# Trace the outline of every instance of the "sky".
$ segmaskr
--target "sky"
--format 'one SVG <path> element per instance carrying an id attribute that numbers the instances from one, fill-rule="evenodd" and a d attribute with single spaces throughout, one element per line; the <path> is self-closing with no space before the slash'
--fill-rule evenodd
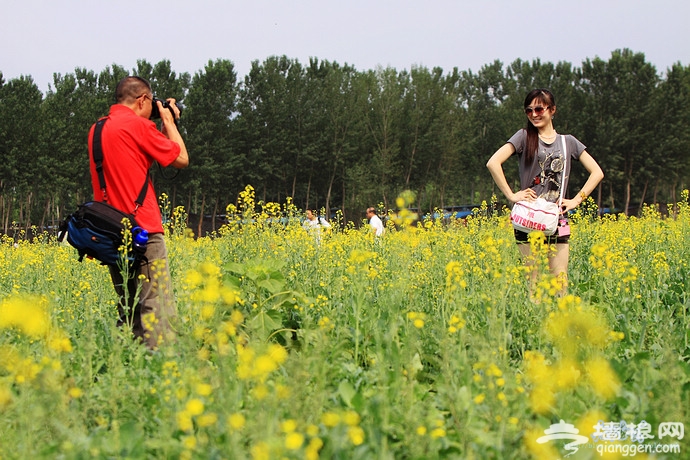
<path id="1" fill-rule="evenodd" d="M 690 0 L 560 0 L 538 1 L 500 0 L 172 0 L 154 2 L 146 0 L 0 0 L 0 69 L 6 82 L 22 75 L 32 77 L 42 92 L 47 91 L 55 73 L 64 75 L 80 68 L 100 72 L 114 63 L 132 71 L 141 58 L 153 64 L 168 59 L 174 72 L 195 74 L 203 71 L 208 62 L 220 59 L 232 61 L 240 79 L 247 74 L 253 61 L 263 62 L 267 57 L 284 55 L 306 65 L 311 58 L 352 65 L 360 72 L 385 66 L 401 70 L 416 66 L 475 72 L 499 59 L 506 66 L 515 61 L 568 62 L 579 68 L 586 59 L 609 59 L 613 51 L 626 48 L 641 54 L 662 74 L 675 63 L 690 66 Z"/>

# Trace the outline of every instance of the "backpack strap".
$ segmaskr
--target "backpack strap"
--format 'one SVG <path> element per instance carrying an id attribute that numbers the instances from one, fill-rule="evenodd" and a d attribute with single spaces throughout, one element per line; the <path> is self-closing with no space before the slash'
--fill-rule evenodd
<path id="1" fill-rule="evenodd" d="M 101 191 L 103 195 L 103 201 L 107 202 L 105 179 L 103 168 L 103 156 L 101 139 L 103 126 L 107 120 L 107 117 L 99 120 L 95 125 L 92 143 L 92 152 Z"/>
<path id="2" fill-rule="evenodd" d="M 103 169 L 102 131 L 104 125 L 108 118 L 107 116 L 97 121 L 95 127 L 92 142 L 92 152 L 101 191 L 103 195 L 103 201 L 107 203 L 107 197 L 104 170 Z M 133 214 L 135 214 L 139 207 L 143 206 L 144 201 L 148 190 L 150 174 L 148 171 L 144 183 L 136 200 Z"/>
<path id="3" fill-rule="evenodd" d="M 559 210 L 561 210 L 562 203 L 565 193 L 565 185 L 566 173 L 568 162 L 566 140 L 566 135 L 560 135 L 563 149 L 564 158 L 564 162 L 562 176 L 561 186 L 559 199 L 558 204 Z M 569 175 L 569 171 L 568 172 Z"/>

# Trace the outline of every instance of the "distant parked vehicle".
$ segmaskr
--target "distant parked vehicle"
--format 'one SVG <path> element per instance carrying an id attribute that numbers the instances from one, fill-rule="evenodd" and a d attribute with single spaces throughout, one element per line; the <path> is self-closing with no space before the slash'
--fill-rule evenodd
<path id="1" fill-rule="evenodd" d="M 471 215 L 475 214 L 476 209 L 480 208 L 480 205 L 467 204 L 467 205 L 448 206 L 431 213 L 424 215 L 424 220 L 431 219 L 435 220 L 442 219 L 444 223 L 448 223 L 454 220 L 464 220 Z"/>
<path id="2" fill-rule="evenodd" d="M 458 219 L 465 219 L 476 212 L 474 210 L 480 208 L 480 205 L 470 204 L 471 205 L 466 205 L 452 206 L 445 209 L 444 218 L 449 219 L 453 218 Z"/>

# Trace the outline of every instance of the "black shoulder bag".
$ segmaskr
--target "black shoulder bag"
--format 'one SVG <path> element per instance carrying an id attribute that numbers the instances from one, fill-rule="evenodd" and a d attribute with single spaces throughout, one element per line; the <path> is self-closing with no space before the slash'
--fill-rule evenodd
<path id="1" fill-rule="evenodd" d="M 148 188 L 149 176 L 148 174 L 136 201 L 133 213 L 129 214 L 115 208 L 107 203 L 107 198 L 105 180 L 103 169 L 103 154 L 101 142 L 102 128 L 108 118 L 103 118 L 96 123 L 92 143 L 93 157 L 101 190 L 103 194 L 103 202 L 91 201 L 79 205 L 77 211 L 67 217 L 60 226 L 58 241 L 62 242 L 65 237 L 70 245 L 78 250 L 80 262 L 85 256 L 98 260 L 104 265 L 118 265 L 123 259 L 123 254 L 120 249 L 123 245 L 125 232 L 130 231 L 133 237 L 139 227 L 134 216 L 141 205 L 142 207 Z M 132 266 L 137 266 L 144 258 L 145 247 L 132 244 L 131 237 L 126 258 Z"/>

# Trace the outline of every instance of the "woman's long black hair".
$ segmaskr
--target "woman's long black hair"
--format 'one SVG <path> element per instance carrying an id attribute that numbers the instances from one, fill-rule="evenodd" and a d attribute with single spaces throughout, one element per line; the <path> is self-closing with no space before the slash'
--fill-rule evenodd
<path id="1" fill-rule="evenodd" d="M 536 155 L 539 143 L 538 130 L 528 118 L 526 130 L 527 131 L 526 144 L 526 150 L 525 152 L 527 164 L 531 164 L 533 162 Z M 556 106 L 553 94 L 547 89 L 533 89 L 526 97 L 524 103 L 525 108 L 529 107 L 535 100 L 549 108 Z"/>

